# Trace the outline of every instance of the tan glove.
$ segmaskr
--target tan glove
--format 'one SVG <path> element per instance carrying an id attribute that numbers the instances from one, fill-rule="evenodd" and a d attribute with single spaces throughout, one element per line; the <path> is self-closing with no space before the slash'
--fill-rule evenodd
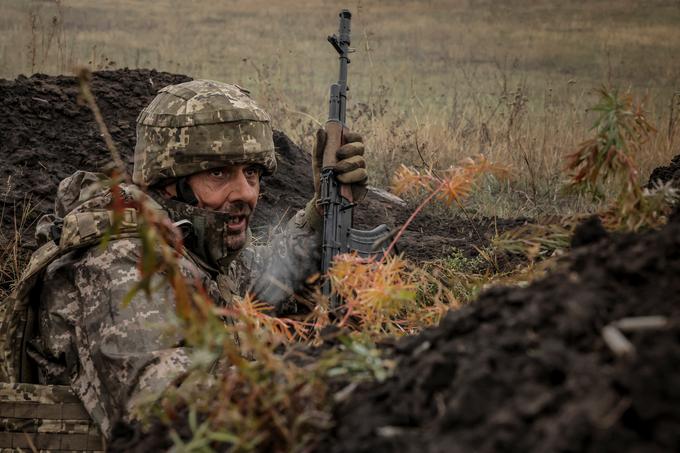
<path id="1" fill-rule="evenodd" d="M 357 202 L 362 200 L 366 197 L 368 175 L 366 169 L 366 163 L 363 156 L 364 152 L 364 147 L 363 140 L 360 134 L 351 132 L 346 132 L 343 136 L 343 144 L 336 152 L 337 163 L 335 169 L 337 178 L 340 183 L 350 185 L 353 201 Z M 312 162 L 315 194 L 315 198 L 318 199 L 320 195 L 320 179 L 323 157 L 323 152 L 326 142 L 326 133 L 323 129 L 319 129 L 316 134 L 316 140 L 312 155 Z"/>

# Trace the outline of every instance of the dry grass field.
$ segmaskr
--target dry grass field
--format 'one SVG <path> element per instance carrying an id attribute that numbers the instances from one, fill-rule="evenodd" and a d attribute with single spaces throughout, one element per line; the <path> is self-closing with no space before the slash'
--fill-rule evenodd
<path id="1" fill-rule="evenodd" d="M 667 162 L 679 149 L 672 144 L 680 142 L 676 125 L 680 83 L 680 4 L 675 0 L 577 0 L 566 2 L 554 0 L 349 0 L 342 5 L 328 0 L 239 0 L 210 2 L 109 0 L 73 0 L 51 1 L 0 0 L 0 78 L 10 78 L 35 72 L 68 73 L 78 64 L 93 68 L 148 67 L 245 85 L 272 114 L 276 125 L 309 149 L 312 131 L 325 120 L 328 85 L 336 79 L 336 57 L 325 37 L 337 29 L 337 12 L 342 6 L 353 10 L 353 45 L 356 49 L 350 68 L 350 126 L 364 133 L 370 146 L 373 183 L 386 186 L 400 163 L 441 168 L 477 152 L 513 168 L 513 177 L 508 181 L 486 180 L 484 189 L 471 198 L 469 209 L 474 213 L 506 216 L 559 214 L 595 209 L 591 201 L 561 192 L 565 155 L 587 136 L 592 120 L 585 110 L 596 101 L 592 90 L 604 84 L 616 85 L 642 99 L 658 132 L 638 158 L 643 180 L 655 166 Z"/>

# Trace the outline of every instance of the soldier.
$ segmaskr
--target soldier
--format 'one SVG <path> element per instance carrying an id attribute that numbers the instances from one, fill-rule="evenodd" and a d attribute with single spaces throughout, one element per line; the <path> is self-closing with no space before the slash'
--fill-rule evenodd
<path id="1" fill-rule="evenodd" d="M 110 434 L 112 420 L 128 415 L 149 392 L 158 392 L 189 367 L 189 355 L 180 338 L 169 337 L 161 327 L 173 318 L 173 293 L 162 275 L 154 275 L 154 291 L 149 299 L 141 292 L 126 307 L 120 303 L 140 278 L 137 269 L 142 247 L 136 232 L 136 210 L 127 207 L 122 228 L 104 249 L 98 245 L 111 223 L 111 191 L 101 184 L 101 175 L 79 171 L 59 184 L 54 214 L 40 220 L 36 235 L 44 245 L 36 252 L 12 296 L 5 302 L 6 312 L 0 335 L 0 381 L 69 385 L 106 437 Z M 270 248 L 250 246 L 249 222 L 258 200 L 261 179 L 277 170 L 269 116 L 238 86 L 202 80 L 165 87 L 138 117 L 133 178 L 134 184 L 121 186 L 125 199 L 144 199 L 185 233 L 185 252 L 179 261 L 180 271 L 192 282 L 199 281 L 216 302 L 227 304 L 255 283 L 255 290 L 276 309 L 287 294 L 277 285 L 268 284 L 262 277 L 267 264 L 278 281 L 296 290 L 310 273 L 318 272 L 320 218 L 313 198 L 304 210 L 298 213 Z M 360 136 L 347 133 L 347 144 L 338 150 L 338 179 L 352 187 L 359 199 L 365 191 L 367 175 Z M 317 191 L 321 156 L 326 136 L 320 130 L 315 147 L 313 171 Z"/>

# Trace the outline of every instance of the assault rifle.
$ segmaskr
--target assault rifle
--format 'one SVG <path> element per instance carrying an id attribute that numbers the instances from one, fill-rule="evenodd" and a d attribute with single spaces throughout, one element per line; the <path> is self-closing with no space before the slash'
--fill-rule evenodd
<path id="1" fill-rule="evenodd" d="M 383 252 L 390 232 L 388 227 L 384 224 L 367 231 L 353 229 L 353 209 L 355 205 L 350 187 L 339 183 L 335 177 L 336 151 L 344 144 L 343 133 L 346 129 L 346 105 L 348 88 L 347 83 L 348 65 L 350 61 L 348 55 L 354 50 L 350 48 L 350 30 L 351 12 L 344 8 L 340 13 L 339 30 L 338 35 L 329 36 L 328 40 L 339 55 L 339 81 L 331 85 L 328 120 L 325 126 L 327 138 L 323 154 L 319 205 L 323 208 L 323 234 L 321 272 L 326 275 L 332 264 L 333 258 L 338 254 L 356 252 L 362 256 L 370 256 Z M 331 307 L 337 307 L 340 302 L 337 295 L 331 294 L 330 280 L 326 278 L 323 283 L 322 292 L 331 299 Z"/>

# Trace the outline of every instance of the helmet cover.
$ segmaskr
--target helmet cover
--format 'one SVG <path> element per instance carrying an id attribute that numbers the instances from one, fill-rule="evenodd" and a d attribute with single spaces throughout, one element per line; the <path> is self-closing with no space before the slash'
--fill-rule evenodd
<path id="1" fill-rule="evenodd" d="M 202 171 L 229 165 L 248 164 L 261 164 L 265 175 L 274 173 L 276 165 L 270 116 L 253 101 L 246 91 L 236 85 L 207 80 L 195 80 L 165 87 L 139 115 L 137 121 L 137 141 L 134 153 L 133 182 L 145 186 L 152 186 L 166 179 L 175 179 Z"/>

